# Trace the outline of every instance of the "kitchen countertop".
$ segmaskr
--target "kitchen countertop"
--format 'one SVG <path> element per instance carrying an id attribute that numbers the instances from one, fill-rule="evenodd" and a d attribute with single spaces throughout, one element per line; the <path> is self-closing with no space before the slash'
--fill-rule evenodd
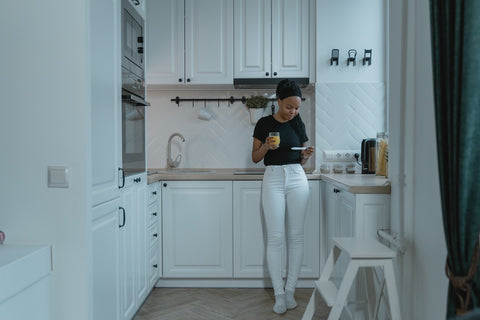
<path id="1" fill-rule="evenodd" d="M 0 282 L 2 285 L 2 289 L 0 293 L 0 304 L 7 302 L 7 300 L 51 273 L 51 252 L 50 247 L 46 246 L 28 245 L 12 245 L 4 244 L 0 246 Z"/>
<path id="2" fill-rule="evenodd" d="M 149 169 L 148 184 L 160 181 L 192 181 L 196 180 L 209 181 L 207 180 L 216 181 L 220 180 L 241 181 L 262 180 L 264 169 L 233 169 L 175 169 L 171 171 L 164 169 Z M 314 172 L 312 173 L 307 173 L 307 179 L 312 180 L 323 180 L 331 183 L 340 189 L 353 193 L 362 194 L 390 194 L 391 190 L 390 181 L 383 176 L 377 176 L 373 174 L 323 174 Z"/>

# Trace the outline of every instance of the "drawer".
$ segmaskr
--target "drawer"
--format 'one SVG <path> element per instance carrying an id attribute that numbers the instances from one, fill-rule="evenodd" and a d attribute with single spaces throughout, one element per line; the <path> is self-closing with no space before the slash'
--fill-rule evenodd
<path id="1" fill-rule="evenodd" d="M 146 225 L 149 226 L 155 223 L 157 225 L 160 217 L 159 207 L 158 203 L 154 203 L 150 205 L 149 205 L 146 211 Z"/>
<path id="2" fill-rule="evenodd" d="M 161 262 L 159 258 L 159 250 L 158 246 L 153 246 L 155 247 L 150 248 L 148 258 L 148 269 L 147 277 L 150 288 L 152 288 L 162 273 L 162 267 Z"/>
<path id="3" fill-rule="evenodd" d="M 147 248 L 150 248 L 156 245 L 159 241 L 158 241 L 160 236 L 159 231 L 158 224 L 153 224 L 148 228 L 147 235 L 147 244 L 148 242 Z"/>
<path id="4" fill-rule="evenodd" d="M 147 193 L 146 197 L 147 205 L 148 205 L 155 201 L 160 200 L 160 184 L 161 183 L 157 182 L 155 183 L 154 183 L 147 185 Z"/>

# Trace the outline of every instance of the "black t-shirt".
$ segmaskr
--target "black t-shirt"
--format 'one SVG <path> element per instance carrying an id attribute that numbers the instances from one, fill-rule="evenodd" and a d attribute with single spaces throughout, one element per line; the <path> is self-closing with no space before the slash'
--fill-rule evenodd
<path id="1" fill-rule="evenodd" d="M 291 147 L 298 147 L 302 146 L 304 142 L 308 141 L 308 137 L 307 137 L 304 123 L 301 121 L 298 122 L 299 125 L 296 131 L 292 124 L 292 120 L 282 123 L 276 120 L 273 115 L 269 115 L 260 119 L 255 126 L 253 137 L 258 139 L 263 143 L 264 143 L 270 132 L 280 132 L 280 146 L 275 150 L 269 150 L 264 158 L 264 165 L 283 165 L 287 164 L 300 163 L 301 159 L 301 151 L 297 151 L 291 150 Z"/>

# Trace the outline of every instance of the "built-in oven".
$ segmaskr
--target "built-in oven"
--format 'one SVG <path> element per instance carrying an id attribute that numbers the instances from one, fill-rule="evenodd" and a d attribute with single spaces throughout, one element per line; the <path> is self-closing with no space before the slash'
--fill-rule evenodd
<path id="1" fill-rule="evenodd" d="M 144 21 L 143 19 L 128 0 L 123 0 L 122 3 L 122 167 L 125 176 L 139 173 L 146 172 L 145 107 L 150 105 L 145 99 L 146 94 L 145 89 L 145 82 L 143 58 L 143 43 Z"/>

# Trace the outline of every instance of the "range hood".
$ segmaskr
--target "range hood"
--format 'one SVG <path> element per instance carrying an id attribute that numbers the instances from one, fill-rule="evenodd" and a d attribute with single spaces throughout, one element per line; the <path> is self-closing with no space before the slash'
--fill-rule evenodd
<path id="1" fill-rule="evenodd" d="M 238 89 L 276 89 L 278 83 L 285 78 L 234 78 L 234 87 Z M 309 78 L 287 78 L 296 82 L 302 88 L 306 87 L 309 83 Z"/>

